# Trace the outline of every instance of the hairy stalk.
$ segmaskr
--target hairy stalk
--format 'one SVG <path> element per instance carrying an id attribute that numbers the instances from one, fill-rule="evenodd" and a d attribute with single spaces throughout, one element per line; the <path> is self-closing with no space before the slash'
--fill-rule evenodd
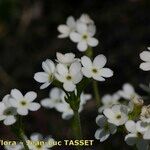
<path id="1" fill-rule="evenodd" d="M 93 80 L 93 88 L 96 102 L 97 107 L 99 108 L 100 106 L 101 100 L 100 102 L 100 97 L 98 85 L 98 82 Z M 93 58 L 93 49 L 90 47 L 89 46 L 85 54 L 89 57 L 92 58 Z"/>

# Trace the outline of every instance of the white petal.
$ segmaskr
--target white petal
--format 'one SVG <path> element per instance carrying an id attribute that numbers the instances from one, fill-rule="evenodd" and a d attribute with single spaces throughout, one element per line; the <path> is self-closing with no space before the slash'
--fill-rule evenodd
<path id="1" fill-rule="evenodd" d="M 70 16 L 67 18 L 67 19 L 66 23 L 69 27 L 74 28 L 76 24 L 74 17 Z"/>
<path id="2" fill-rule="evenodd" d="M 58 28 L 57 28 L 60 33 L 63 33 L 58 36 L 60 38 L 65 38 L 69 36 L 70 30 L 68 26 L 66 25 L 59 25 Z"/>
<path id="3" fill-rule="evenodd" d="M 93 78 L 98 81 L 105 81 L 105 79 L 100 75 L 95 75 L 97 74 L 93 75 Z"/>
<path id="4" fill-rule="evenodd" d="M 101 54 L 101 55 L 96 56 L 93 62 L 93 65 L 97 68 L 103 68 L 105 65 L 107 61 L 106 57 L 105 56 Z"/>
<path id="5" fill-rule="evenodd" d="M 11 92 L 11 96 L 16 99 L 18 100 L 19 99 L 23 99 L 23 96 L 21 92 L 17 89 L 12 89 Z"/>
<path id="6" fill-rule="evenodd" d="M 50 108 L 54 108 L 55 104 L 56 103 L 53 103 L 51 99 L 47 98 L 42 100 L 41 99 L 41 104 L 43 107 Z"/>
<path id="7" fill-rule="evenodd" d="M 144 139 L 149 140 L 150 140 L 150 129 L 148 129 L 145 133 L 143 137 Z"/>
<path id="8" fill-rule="evenodd" d="M 49 79 L 49 75 L 47 73 L 43 72 L 37 72 L 39 73 L 35 73 L 34 78 L 37 82 L 42 83 L 47 82 Z"/>
<path id="9" fill-rule="evenodd" d="M 84 33 L 86 33 L 88 28 L 87 29 L 87 25 L 83 23 L 79 22 L 77 22 L 76 29 L 77 27 L 77 32 L 81 34 Z"/>
<path id="10" fill-rule="evenodd" d="M 150 62 L 144 62 L 146 63 L 141 63 L 140 65 L 140 69 L 144 70 L 145 71 L 149 71 L 150 69 Z"/>
<path id="11" fill-rule="evenodd" d="M 127 95 L 131 95 L 130 96 L 135 93 L 135 91 L 132 85 L 128 83 L 127 83 L 123 85 L 123 89 Z"/>
<path id="12" fill-rule="evenodd" d="M 137 138 L 136 134 L 129 134 L 125 136 L 125 141 L 128 145 L 132 146 L 132 145 L 136 144 Z"/>
<path id="13" fill-rule="evenodd" d="M 107 120 L 106 117 L 102 115 L 98 115 L 96 118 L 96 122 L 98 126 L 99 125 L 102 129 L 104 126 L 106 122 L 107 124 Z"/>
<path id="14" fill-rule="evenodd" d="M 40 104 L 35 102 L 33 102 L 29 104 L 29 108 L 28 109 L 32 111 L 36 111 L 40 108 Z"/>
<path id="15" fill-rule="evenodd" d="M 52 74 L 53 73 L 55 72 L 55 65 L 53 61 L 49 59 L 48 58 L 45 62 L 50 69 Z"/>
<path id="16" fill-rule="evenodd" d="M 107 68 L 104 68 L 100 69 L 100 72 L 101 76 L 105 77 L 109 77 L 113 76 L 113 71 L 111 69 Z"/>
<path id="17" fill-rule="evenodd" d="M 68 74 L 68 70 L 67 66 L 66 66 L 62 64 L 58 64 L 57 67 L 57 71 L 60 75 L 64 76 Z"/>
<path id="18" fill-rule="evenodd" d="M 18 108 L 17 111 L 17 113 L 24 116 L 28 114 L 28 110 L 25 108 Z"/>
<path id="19" fill-rule="evenodd" d="M 40 86 L 40 89 L 44 89 L 48 87 L 51 83 L 52 82 L 47 82 L 43 84 Z"/>
<path id="20" fill-rule="evenodd" d="M 31 91 L 27 93 L 26 93 L 24 97 L 25 97 L 25 99 L 31 102 L 32 101 L 36 99 L 37 95 L 38 94 L 32 91 Z"/>
<path id="21" fill-rule="evenodd" d="M 69 92 L 70 92 L 74 91 L 76 86 L 71 82 L 65 82 L 63 85 L 64 89 Z"/>
<path id="22" fill-rule="evenodd" d="M 101 130 L 97 130 L 95 134 L 95 138 L 98 139 L 100 139 L 100 142 L 102 142 L 106 140 L 110 135 L 111 134 L 103 129 L 99 129 Z"/>
<path id="23" fill-rule="evenodd" d="M 81 72 L 78 73 L 73 76 L 73 83 L 77 84 L 78 83 L 82 80 L 83 76 L 81 73 Z"/>
<path id="24" fill-rule="evenodd" d="M 84 67 L 82 67 L 82 71 L 83 75 L 87 77 L 87 78 L 91 78 L 92 76 L 92 74 L 90 70 Z"/>
<path id="25" fill-rule="evenodd" d="M 126 122 L 125 126 L 128 131 L 132 133 L 135 133 L 136 131 L 136 125 L 134 121 L 130 120 Z"/>
<path id="26" fill-rule="evenodd" d="M 55 77 L 58 81 L 63 82 L 65 81 L 65 77 L 64 76 L 57 73 L 55 73 Z"/>
<path id="27" fill-rule="evenodd" d="M 49 95 L 51 97 L 49 98 L 56 99 L 60 99 L 62 92 L 62 90 L 56 87 L 54 88 L 52 88 Z"/>
<path id="28" fill-rule="evenodd" d="M 77 62 L 72 63 L 69 69 L 71 75 L 74 75 L 80 72 L 81 70 L 81 63 L 80 63 L 76 61 Z"/>
<path id="29" fill-rule="evenodd" d="M 98 40 L 95 38 L 88 38 L 87 42 L 89 46 L 94 47 L 98 45 Z"/>
<path id="30" fill-rule="evenodd" d="M 150 52 L 148 51 L 142 51 L 144 52 L 140 53 L 140 58 L 144 61 L 149 61 L 150 63 Z"/>
<path id="31" fill-rule="evenodd" d="M 103 112 L 106 117 L 109 118 L 113 118 L 114 117 L 114 113 L 110 108 L 106 108 Z"/>
<path id="32" fill-rule="evenodd" d="M 33 133 L 30 137 L 31 140 L 34 141 L 42 140 L 43 138 L 41 134 L 39 133 Z"/>
<path id="33" fill-rule="evenodd" d="M 82 65 L 86 68 L 92 68 L 92 62 L 90 58 L 86 56 L 83 56 L 81 59 L 81 61 Z"/>
<path id="34" fill-rule="evenodd" d="M 8 117 L 4 120 L 4 124 L 7 125 L 11 125 L 15 123 L 16 122 L 16 118 L 14 116 L 10 116 Z"/>
<path id="35" fill-rule="evenodd" d="M 77 45 L 78 50 L 82 52 L 87 50 L 88 46 L 86 41 L 85 40 L 81 40 L 83 41 L 80 41 Z"/>
<path id="36" fill-rule="evenodd" d="M 10 97 L 9 102 L 12 107 L 18 107 L 18 102 L 20 101 L 15 100 L 17 99 L 11 98 Z"/>
<path id="37" fill-rule="evenodd" d="M 80 40 L 81 42 L 81 35 L 79 33 L 75 32 L 71 32 L 70 34 L 70 38 L 73 42 L 78 43 Z"/>

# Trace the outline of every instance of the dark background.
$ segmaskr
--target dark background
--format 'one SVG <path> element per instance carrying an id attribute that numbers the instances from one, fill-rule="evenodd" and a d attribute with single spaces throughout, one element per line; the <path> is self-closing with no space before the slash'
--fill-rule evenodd
<path id="1" fill-rule="evenodd" d="M 139 87 L 140 82 L 141 83 L 149 85 L 150 78 L 149 73 L 139 69 L 139 64 L 142 62 L 139 57 L 139 53 L 146 49 L 146 47 L 150 46 L 150 0 L 81 0 L 30 0 L 23 1 L 19 0 L 0 0 L 0 95 L 1 100 L 5 94 L 9 93 L 12 88 L 17 88 L 24 92 L 31 90 L 38 92 L 38 100 L 47 97 L 49 89 L 39 91 L 39 84 L 32 79 L 35 72 L 41 71 L 41 62 L 47 58 L 54 59 L 56 51 L 59 51 L 63 53 L 71 51 L 81 56 L 84 55 L 76 50 L 76 44 L 69 41 L 69 39 L 58 39 L 57 34 L 58 36 L 57 25 L 65 23 L 67 17 L 71 15 L 77 18 L 83 13 L 88 13 L 95 22 L 97 28 L 97 32 L 95 37 L 99 39 L 99 45 L 94 49 L 95 55 L 101 53 L 105 55 L 109 59 L 107 64 L 114 72 L 114 76 L 103 83 L 99 83 L 99 87 L 101 95 L 108 93 L 113 93 L 122 87 L 123 83 L 128 82 L 132 83 L 136 89 L 141 94 L 146 94 Z M 42 108 L 39 111 L 30 113 L 24 120 L 27 134 L 28 136 L 33 132 L 39 132 L 45 135 L 45 136 L 50 134 L 57 140 L 72 138 L 72 132 L 70 126 L 70 121 L 63 121 L 60 114 L 53 110 L 46 110 Z M 97 112 L 94 99 L 90 101 L 87 105 L 84 112 L 81 115 L 84 134 L 85 139 L 93 139 L 95 131 L 98 127 L 95 123 L 95 117 L 97 116 Z M 114 135 L 102 144 L 98 141 L 95 141 L 94 150 L 109 150 L 118 149 L 122 150 L 131 149 L 124 142 L 124 135 L 118 135 Z M 1 124 L 0 125 L 0 139 L 15 139 L 9 128 Z M 59 150 L 64 148 L 53 148 Z M 86 89 L 90 92 L 90 87 Z M 68 149 L 73 150 L 73 148 L 69 148 Z"/>

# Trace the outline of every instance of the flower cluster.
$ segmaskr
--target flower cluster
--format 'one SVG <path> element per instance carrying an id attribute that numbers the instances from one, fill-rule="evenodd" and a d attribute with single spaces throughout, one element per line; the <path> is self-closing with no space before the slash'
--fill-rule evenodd
<path id="1" fill-rule="evenodd" d="M 28 143 L 27 145 L 29 146 L 29 150 L 50 150 L 50 148 L 52 148 L 55 144 L 55 140 L 50 136 L 46 137 L 48 138 L 43 138 L 43 136 L 39 133 L 33 133 L 32 135 L 31 133 L 30 139 L 26 139 L 27 144 Z M 24 150 L 24 148 L 23 143 L 19 143 L 19 142 L 15 145 L 9 145 L 5 146 L 5 150 Z"/>
<path id="2" fill-rule="evenodd" d="M 142 149 L 148 150 L 149 146 L 150 138 L 150 106 L 144 106 L 143 101 L 140 96 L 136 93 L 133 87 L 128 83 L 127 83 L 123 85 L 123 90 L 120 90 L 111 96 L 112 95 L 106 95 L 102 98 L 103 106 L 100 107 L 99 110 L 100 115 L 96 118 L 96 122 L 97 124 L 100 128 L 96 131 L 95 136 L 96 139 L 100 140 L 100 142 L 102 142 L 106 140 L 111 134 L 115 134 L 117 131 L 117 127 L 122 126 L 124 126 L 126 130 L 128 133 L 125 137 L 125 142 L 129 145 L 136 145 L 138 149 L 139 150 L 144 150 Z M 120 99 L 124 99 L 121 102 Z"/>
<path id="3" fill-rule="evenodd" d="M 21 92 L 17 89 L 12 89 L 10 94 L 6 95 L 0 103 L 0 120 L 4 122 L 5 125 L 10 125 L 14 124 L 17 120 L 17 115 L 25 116 L 27 115 L 29 110 L 32 111 L 36 111 L 40 108 L 40 104 L 35 102 L 32 102 L 36 99 L 37 95 L 35 92 L 31 91 L 27 93 L 23 96 Z"/>
<path id="4" fill-rule="evenodd" d="M 59 38 L 65 38 L 69 37 L 71 41 L 77 43 L 77 49 L 82 52 L 87 50 L 88 46 L 93 47 L 97 46 L 98 45 L 98 41 L 97 39 L 92 36 L 94 36 L 96 32 L 96 28 L 93 20 L 86 14 L 82 14 L 80 18 L 76 20 L 71 16 L 68 17 L 66 23 L 58 26 L 58 30 L 60 33 Z"/>
<path id="5" fill-rule="evenodd" d="M 74 113 L 69 104 L 65 101 L 65 97 L 66 95 L 64 91 L 58 88 L 55 87 L 51 89 L 49 93 L 49 98 L 44 98 L 46 99 L 41 100 L 41 105 L 46 108 L 51 109 L 53 108 L 59 112 L 62 113 L 62 118 L 65 119 L 70 119 L 73 115 Z M 86 94 L 82 93 L 80 96 L 80 100 L 79 111 L 80 113 L 83 109 L 84 104 L 85 105 L 87 101 L 91 99 L 91 95 L 90 94 Z"/>
<path id="6" fill-rule="evenodd" d="M 105 56 L 101 54 L 101 55 L 96 56 L 92 62 L 90 58 L 86 56 L 83 56 L 80 60 L 79 58 L 75 58 L 75 56 L 73 53 L 69 53 L 65 54 L 57 53 L 56 58 L 57 56 L 56 64 L 52 61 L 48 59 L 42 63 L 42 67 L 44 71 L 45 72 L 41 72 L 35 73 L 34 78 L 37 82 L 42 83 L 41 89 L 48 87 L 52 82 L 56 80 L 56 81 L 61 82 L 65 91 L 72 92 L 76 89 L 76 85 L 83 79 L 83 75 L 84 76 L 88 78 L 92 78 L 99 81 L 105 81 L 105 78 L 111 77 L 113 75 L 113 71 L 112 70 L 108 68 L 104 68 L 105 64 L 106 64 L 107 60 Z"/>

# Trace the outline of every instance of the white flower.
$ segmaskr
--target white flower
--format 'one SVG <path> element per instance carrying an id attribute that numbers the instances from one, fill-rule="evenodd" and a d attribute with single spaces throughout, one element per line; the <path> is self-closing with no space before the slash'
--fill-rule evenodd
<path id="1" fill-rule="evenodd" d="M 24 150 L 24 148 L 23 144 L 19 144 L 19 143 L 15 145 L 7 145 L 5 146 L 5 150 Z"/>
<path id="2" fill-rule="evenodd" d="M 116 93 L 112 95 L 108 94 L 107 94 L 102 97 L 102 102 L 103 106 L 102 106 L 97 110 L 101 113 L 105 108 L 107 108 L 114 106 L 112 105 L 119 104 L 119 102 L 120 96 Z"/>
<path id="3" fill-rule="evenodd" d="M 144 51 L 141 53 L 140 54 L 140 55 L 141 60 L 146 61 L 140 64 L 140 69 L 144 70 L 145 71 L 149 71 L 150 69 L 150 51 Z M 150 47 L 146 48 L 149 50 L 150 50 Z"/>
<path id="4" fill-rule="evenodd" d="M 85 24 L 93 24 L 94 22 L 90 17 L 88 14 L 82 14 L 78 20 L 76 21 L 79 21 Z"/>
<path id="5" fill-rule="evenodd" d="M 150 105 L 146 106 L 143 106 L 142 109 L 140 116 L 140 119 L 144 122 L 150 123 Z"/>
<path id="6" fill-rule="evenodd" d="M 6 95 L 3 99 L 1 103 L 0 101 L 0 121 L 4 120 L 3 121 L 3 123 L 6 125 L 11 125 L 15 123 L 16 121 L 16 117 L 15 117 L 17 114 L 16 109 L 9 104 L 9 99 L 10 95 Z"/>
<path id="7" fill-rule="evenodd" d="M 108 122 L 109 122 L 117 126 L 119 126 L 125 124 L 128 119 L 128 111 L 126 106 L 124 105 L 114 105 L 110 108 L 103 109 L 105 110 L 103 111 L 104 115 L 108 118 Z"/>
<path id="8" fill-rule="evenodd" d="M 84 23 L 80 22 L 77 22 L 76 27 L 76 31 L 70 33 L 70 38 L 73 42 L 78 43 L 77 46 L 78 50 L 81 51 L 86 51 L 88 47 L 89 46 L 94 47 L 98 45 L 98 41 L 97 39 L 93 37 L 95 33 L 95 29 L 96 30 L 94 25 L 91 25 L 89 26 Z"/>
<path id="9" fill-rule="evenodd" d="M 107 123 L 107 118 L 106 117 L 102 115 L 98 115 L 96 119 L 96 122 L 99 127 L 100 125 L 100 127 L 95 133 L 95 138 L 101 142 L 105 141 L 110 135 L 111 134 L 115 134 L 117 130 L 117 127 L 115 125 L 108 122 Z"/>
<path id="10" fill-rule="evenodd" d="M 76 86 L 76 84 L 80 82 L 82 79 L 81 68 L 81 64 L 78 62 L 74 62 L 74 64 L 73 62 L 69 68 L 66 68 L 68 67 L 62 64 L 58 64 L 57 67 L 57 74 L 56 72 L 55 76 L 57 79 L 58 80 L 63 83 L 63 86 L 66 91 L 71 92 L 75 90 Z"/>
<path id="11" fill-rule="evenodd" d="M 135 97 L 133 96 L 138 96 L 138 95 L 135 91 L 132 85 L 128 83 L 126 83 L 123 85 L 123 89 L 118 91 L 118 93 L 121 97 L 125 99 L 130 100 L 133 98 Z"/>
<path id="12" fill-rule="evenodd" d="M 44 107 L 52 109 L 50 108 L 56 108 L 58 104 L 62 103 L 63 101 L 63 99 L 65 94 L 61 89 L 54 87 L 56 88 L 51 89 L 49 93 L 49 98 L 46 98 L 41 101 L 41 105 Z"/>
<path id="13" fill-rule="evenodd" d="M 62 54 L 62 53 L 57 52 L 56 57 L 57 55 L 57 60 L 59 63 L 69 65 L 76 61 L 78 59 L 75 59 L 75 54 L 71 53 Z"/>
<path id="14" fill-rule="evenodd" d="M 12 106 L 13 108 L 14 106 L 17 110 L 17 113 L 20 115 L 27 115 L 29 110 L 32 111 L 36 111 L 40 108 L 40 104 L 35 102 L 32 102 L 36 99 L 37 95 L 35 92 L 31 91 L 25 94 L 25 95 L 24 97 L 20 91 L 16 89 L 12 89 L 11 92 L 11 98 L 9 99 Z"/>
<path id="15" fill-rule="evenodd" d="M 105 65 L 107 60 L 106 61 L 106 57 L 103 55 L 100 55 L 96 56 L 93 62 L 91 61 L 89 57 L 85 56 L 84 55 L 81 59 L 82 66 L 83 64 L 82 71 L 85 77 L 86 76 L 87 78 L 91 78 L 91 77 L 95 79 L 96 80 L 101 81 L 105 81 L 104 77 L 107 78 L 112 76 L 113 75 L 113 71 L 108 68 L 104 68 Z"/>
<path id="16" fill-rule="evenodd" d="M 55 64 L 51 60 L 47 59 L 46 61 L 42 62 L 42 67 L 44 71 L 45 72 L 39 72 L 35 73 L 34 78 L 37 82 L 42 83 L 42 86 L 41 84 L 40 89 L 43 89 L 49 86 L 54 79 L 55 68 Z"/>
<path id="17" fill-rule="evenodd" d="M 57 28 L 60 33 L 61 34 L 57 36 L 60 38 L 65 38 L 69 36 L 71 32 L 75 30 L 76 28 L 76 23 L 75 19 L 71 16 L 70 15 L 67 19 L 66 24 L 59 25 L 58 28 Z"/>
<path id="18" fill-rule="evenodd" d="M 130 120 L 127 122 L 126 122 L 125 126 L 129 133 L 129 134 L 125 136 L 125 140 L 128 145 L 135 145 L 135 143 L 138 149 L 139 150 L 148 150 L 149 144 L 148 146 L 148 141 L 147 141 L 143 139 L 143 135 L 139 129 L 138 125 L 138 121 L 136 124 L 134 121 Z"/>
<path id="19" fill-rule="evenodd" d="M 30 137 L 30 141 L 33 143 L 29 144 L 29 149 L 34 150 L 51 150 L 49 149 L 55 145 L 53 144 L 55 140 L 51 137 L 50 136 L 46 139 L 43 139 L 43 136 L 41 134 L 37 133 L 33 133 Z M 44 142 L 41 142 L 42 141 Z"/>

